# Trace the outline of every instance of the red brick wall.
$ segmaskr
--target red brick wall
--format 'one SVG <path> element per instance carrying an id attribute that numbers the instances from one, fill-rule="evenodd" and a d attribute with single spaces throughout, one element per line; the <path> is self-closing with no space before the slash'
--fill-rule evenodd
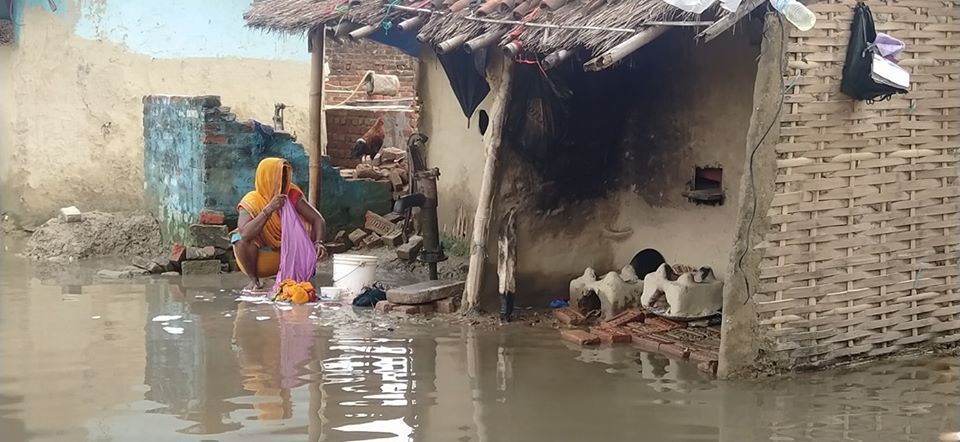
<path id="1" fill-rule="evenodd" d="M 353 91 L 366 71 L 373 71 L 379 74 L 396 75 L 400 81 L 399 95 L 395 97 L 367 96 L 363 90 L 351 99 L 378 99 L 411 98 L 416 96 L 417 59 L 409 56 L 395 48 L 368 40 L 357 42 L 344 41 L 340 43 L 327 39 L 326 55 L 329 71 L 326 87 L 325 101 L 327 105 L 336 105 L 347 99 L 349 93 L 338 93 L 333 90 Z M 327 145 L 326 151 L 334 166 L 350 168 L 355 167 L 359 161 L 350 157 L 350 152 L 356 140 L 360 137 L 373 125 L 379 114 L 371 111 L 344 109 L 327 109 L 326 114 Z M 412 127 L 416 127 L 417 116 L 412 113 L 408 116 Z"/>
<path id="2" fill-rule="evenodd" d="M 340 43 L 327 39 L 326 58 L 330 70 L 326 86 L 328 90 L 325 97 L 326 104 L 338 104 L 347 98 L 348 94 L 334 93 L 333 89 L 353 91 L 367 70 L 380 74 L 387 74 L 399 76 L 400 84 L 399 97 L 369 97 L 362 91 L 353 99 L 380 98 L 409 98 L 415 96 L 417 65 L 417 60 L 392 47 L 365 39 L 359 42 L 353 42 L 345 41 Z"/>

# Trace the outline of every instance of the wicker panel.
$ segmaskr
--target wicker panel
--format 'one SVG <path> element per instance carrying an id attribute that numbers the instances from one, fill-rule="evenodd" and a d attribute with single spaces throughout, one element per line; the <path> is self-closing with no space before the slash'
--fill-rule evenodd
<path id="1" fill-rule="evenodd" d="M 913 73 L 911 93 L 873 104 L 852 101 L 839 92 L 840 76 L 848 40 L 854 1 L 827 0 L 809 5 L 819 18 L 815 29 L 804 33 L 790 27 L 784 82 L 791 85 L 784 100 L 780 140 L 776 146 L 777 170 L 774 198 L 767 216 L 772 225 L 762 244 L 761 282 L 756 298 L 760 321 L 776 344 L 772 350 L 799 364 L 807 364 L 854 357 L 875 357 L 930 343 L 960 342 L 960 270 L 957 251 L 960 244 L 960 187 L 957 158 L 960 141 L 960 13 L 960 0 L 910 0 L 871 4 L 878 30 L 904 40 L 907 45 L 899 64 Z"/>

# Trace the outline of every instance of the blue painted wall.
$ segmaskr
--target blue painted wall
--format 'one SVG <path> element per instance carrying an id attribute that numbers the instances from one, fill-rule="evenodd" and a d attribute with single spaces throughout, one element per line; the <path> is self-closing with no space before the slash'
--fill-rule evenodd
<path id="1" fill-rule="evenodd" d="M 203 208 L 203 185 L 204 167 L 202 129 L 205 109 L 219 105 L 219 97 L 191 97 L 147 96 L 144 100 L 144 152 L 145 200 L 150 212 L 160 221 L 162 233 L 165 239 L 175 242 L 188 242 L 189 228 Z"/>
<path id="2" fill-rule="evenodd" d="M 164 238 L 169 242 L 193 243 L 188 227 L 197 220 L 200 212 L 205 208 L 223 211 L 231 228 L 236 227 L 237 205 L 242 197 L 253 189 L 256 166 L 265 157 L 281 157 L 289 160 L 294 169 L 294 182 L 306 190 L 309 179 L 308 158 L 303 147 L 288 134 L 279 132 L 270 137 L 265 137 L 256 132 L 251 121 L 240 121 L 216 96 L 192 97 L 147 96 L 144 100 L 144 123 L 146 198 L 149 209 L 160 221 Z M 344 180 L 325 156 L 323 160 L 322 197 L 320 210 L 328 224 L 328 236 L 333 236 L 340 230 L 349 230 L 362 226 L 366 210 L 382 213 L 390 212 L 392 193 L 390 183 L 367 180 Z"/>

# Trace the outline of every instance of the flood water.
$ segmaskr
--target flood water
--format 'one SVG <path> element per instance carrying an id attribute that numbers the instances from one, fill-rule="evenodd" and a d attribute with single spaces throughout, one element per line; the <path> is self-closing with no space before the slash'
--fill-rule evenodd
<path id="1" fill-rule="evenodd" d="M 633 441 L 960 440 L 960 386 L 960 361 L 943 358 L 879 363 L 856 369 L 799 375 L 789 379 L 759 382 L 719 382 L 699 372 L 695 366 L 623 346 L 584 350 L 561 343 L 555 331 L 516 324 L 494 330 L 440 320 L 403 324 L 346 306 L 300 307 L 288 309 L 237 302 L 231 291 L 243 283 L 235 278 L 144 280 L 106 283 L 94 280 L 90 265 L 60 267 L 29 263 L 8 253 L 0 254 L 0 441 L 17 441 Z"/>

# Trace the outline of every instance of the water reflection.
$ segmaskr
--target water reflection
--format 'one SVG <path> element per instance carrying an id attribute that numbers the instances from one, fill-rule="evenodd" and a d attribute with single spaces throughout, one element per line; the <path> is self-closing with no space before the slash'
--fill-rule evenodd
<path id="1" fill-rule="evenodd" d="M 3 440 L 144 440 L 181 440 L 191 434 L 199 440 L 285 440 L 334 441 L 375 440 L 458 441 L 706 440 L 955 440 L 960 427 L 960 362 L 948 358 L 875 364 L 857 369 L 800 375 L 790 379 L 745 383 L 716 382 L 689 364 L 638 351 L 630 346 L 582 348 L 561 343 L 553 330 L 513 325 L 494 331 L 434 321 L 408 325 L 348 308 L 279 307 L 238 302 L 223 288 L 243 284 L 228 278 L 203 281 L 106 283 L 84 280 L 83 272 L 56 270 L 40 279 L 22 278 L 33 271 L 27 263 L 6 259 L 0 267 L 0 431 Z M 163 315 L 181 317 L 165 321 L 152 320 Z"/>

